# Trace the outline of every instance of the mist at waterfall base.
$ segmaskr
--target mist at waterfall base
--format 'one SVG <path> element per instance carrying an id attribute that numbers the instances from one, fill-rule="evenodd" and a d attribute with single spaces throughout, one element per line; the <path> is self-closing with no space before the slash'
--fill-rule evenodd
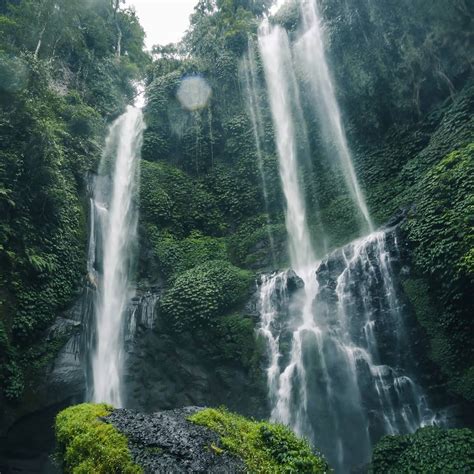
<path id="1" fill-rule="evenodd" d="M 263 275 L 260 282 L 260 332 L 267 344 L 267 384 L 272 419 L 290 426 L 321 449 L 337 472 L 348 472 L 369 462 L 373 445 L 382 435 L 412 432 L 420 427 L 437 421 L 413 375 L 407 370 L 410 366 L 410 344 L 404 327 L 403 308 L 394 278 L 393 266 L 399 263 L 396 228 L 375 232 L 365 200 L 356 175 L 336 98 L 335 90 L 324 51 L 323 30 L 316 3 L 312 1 L 300 1 L 302 25 L 293 43 L 284 28 L 266 21 L 260 26 L 258 42 L 274 129 L 281 181 L 286 203 L 286 223 L 291 270 Z M 312 109 L 317 118 L 326 147 L 340 168 L 355 211 L 358 215 L 360 234 L 368 234 L 326 258 L 314 251 L 325 247 L 324 243 L 314 246 L 314 241 L 325 239 L 324 230 L 319 237 L 310 235 L 304 195 L 301 188 L 302 150 L 308 149 L 306 126 L 300 98 L 302 86 L 308 88 L 313 98 Z M 255 92 L 246 80 L 250 106 L 256 108 Z M 250 110 L 254 127 L 258 110 Z M 304 71 L 304 81 L 296 72 Z"/>
<path id="2" fill-rule="evenodd" d="M 89 279 L 97 289 L 95 303 L 95 329 L 92 334 L 91 377 L 89 398 L 96 402 L 106 402 L 118 407 L 123 406 L 122 387 L 122 373 L 123 369 L 125 328 L 129 303 L 134 294 L 134 290 L 130 280 L 133 273 L 138 215 L 137 198 L 139 171 L 139 162 L 143 131 L 145 127 L 141 110 L 131 106 L 110 127 L 98 174 L 94 180 L 91 202 L 90 233 L 88 264 Z"/>

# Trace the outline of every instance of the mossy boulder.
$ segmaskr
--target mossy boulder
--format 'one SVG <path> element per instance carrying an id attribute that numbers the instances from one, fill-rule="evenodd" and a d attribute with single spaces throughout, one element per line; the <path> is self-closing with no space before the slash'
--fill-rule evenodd
<path id="1" fill-rule="evenodd" d="M 222 408 L 218 409 L 209 408 L 198 412 L 188 419 L 192 422 L 209 428 L 219 434 L 223 449 L 232 452 L 243 459 L 248 472 L 255 473 L 323 473 L 329 471 L 329 466 L 321 454 L 314 454 L 307 441 L 299 438 L 288 428 L 283 425 L 249 419 L 230 412 Z"/>
<path id="2" fill-rule="evenodd" d="M 190 407 L 147 414 L 125 409 L 115 409 L 106 405 L 83 404 L 66 409 L 57 416 L 56 433 L 65 471 L 72 473 L 129 473 L 178 472 L 289 473 L 316 473 L 329 472 L 329 467 L 322 456 L 313 452 L 307 442 L 299 438 L 286 427 L 272 423 L 252 420 L 230 412 L 225 409 L 208 409 Z"/>

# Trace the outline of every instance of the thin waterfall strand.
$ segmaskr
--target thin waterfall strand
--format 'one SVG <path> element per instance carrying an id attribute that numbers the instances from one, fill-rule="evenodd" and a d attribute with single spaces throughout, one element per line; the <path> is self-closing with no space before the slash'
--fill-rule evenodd
<path id="1" fill-rule="evenodd" d="M 298 172 L 297 139 L 294 117 L 299 115 L 300 107 L 298 87 L 292 65 L 292 58 L 287 32 L 278 26 L 273 27 L 266 23 L 260 28 L 259 45 L 263 63 L 273 121 L 275 130 L 281 182 L 286 202 L 286 214 L 285 219 L 288 236 L 290 257 L 292 266 L 304 283 L 304 288 L 299 310 L 301 317 L 298 329 L 293 332 L 291 347 L 290 361 L 285 369 L 279 374 L 278 381 L 270 387 L 270 398 L 275 401 L 272 411 L 272 418 L 283 423 L 290 425 L 299 433 L 307 435 L 306 410 L 308 395 L 304 381 L 306 377 L 303 359 L 304 338 L 310 333 L 316 342 L 320 340 L 320 332 L 315 324 L 312 309 L 312 304 L 318 292 L 318 285 L 313 272 L 317 264 L 307 224 L 307 219 L 304 200 L 300 188 L 300 178 Z M 299 380 L 298 403 L 293 403 L 294 385 L 295 379 Z"/>
<path id="2" fill-rule="evenodd" d="M 323 31 L 316 0 L 301 0 L 301 7 L 303 23 L 303 33 L 295 45 L 296 55 L 302 67 L 307 73 L 315 99 L 316 108 L 322 124 L 330 137 L 335 147 L 337 155 L 340 161 L 346 182 L 351 195 L 365 222 L 366 230 L 373 231 L 373 226 L 365 199 L 357 178 L 342 121 L 340 110 L 337 102 L 334 85 L 326 57 L 324 46 Z"/>
<path id="3" fill-rule="evenodd" d="M 262 189 L 265 205 L 267 225 L 267 233 L 269 240 L 272 257 L 272 262 L 274 266 L 276 265 L 274 240 L 271 228 L 271 223 L 269 211 L 267 178 L 265 176 L 263 150 L 263 142 L 265 137 L 262 114 L 262 107 L 260 102 L 255 54 L 253 42 L 249 42 L 249 49 L 247 54 L 243 59 L 241 67 L 244 80 L 245 90 L 249 115 L 250 115 L 256 148 L 257 162 L 262 183 Z"/>
<path id="4" fill-rule="evenodd" d="M 300 188 L 299 182 L 296 133 L 295 125 L 293 121 L 293 109 L 299 101 L 296 79 L 292 66 L 292 61 L 289 41 L 286 31 L 278 26 L 272 27 L 266 22 L 261 28 L 259 39 L 259 45 L 264 67 L 272 116 L 275 130 L 281 180 L 286 202 L 286 227 L 288 232 L 290 256 L 293 267 L 297 272 L 314 264 L 315 259 L 308 228 L 304 201 Z"/>

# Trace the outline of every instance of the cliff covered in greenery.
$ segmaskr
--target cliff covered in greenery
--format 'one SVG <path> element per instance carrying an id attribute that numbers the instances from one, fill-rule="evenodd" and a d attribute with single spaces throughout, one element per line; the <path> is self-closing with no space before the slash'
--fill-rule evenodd
<path id="1" fill-rule="evenodd" d="M 366 2 L 321 2 L 337 90 L 354 155 L 355 166 L 373 216 L 382 225 L 400 210 L 410 211 L 404 229 L 411 273 L 406 279 L 406 291 L 428 338 L 427 349 L 431 359 L 440 367 L 452 390 L 471 400 L 473 347 L 466 335 L 472 331 L 469 297 L 473 277 L 471 213 L 472 178 L 473 102 L 472 65 L 469 58 L 472 12 L 464 1 L 454 2 L 447 16 L 444 3 L 401 2 L 382 9 Z M 281 191 L 268 107 L 264 108 L 263 170 L 268 187 L 265 203 L 251 123 L 246 107 L 246 92 L 242 87 L 242 57 L 255 37 L 260 13 L 242 4 L 221 3 L 217 10 L 202 1 L 192 20 L 190 31 L 180 45 L 157 49 L 147 77 L 147 128 L 143 150 L 142 215 L 142 236 L 148 243 L 164 281 L 184 283 L 179 273 L 217 257 L 243 269 L 259 270 L 287 264 Z M 312 152 L 303 178 L 311 232 L 321 247 L 321 235 L 325 236 L 326 251 L 348 242 L 360 233 L 341 174 L 322 143 L 320 125 L 312 120 L 307 131 Z M 205 77 L 213 93 L 204 109 L 191 111 L 183 108 L 176 95 L 183 76 Z M 300 22 L 298 2 L 289 2 L 273 19 L 293 31 Z M 312 98 L 303 94 L 304 114 L 310 117 Z M 426 303 L 438 309 L 426 316 Z M 262 80 L 261 64 L 257 61 L 258 73 Z M 192 193 L 192 204 L 185 200 Z M 191 317 L 201 320 L 198 312 Z"/>
<path id="2" fill-rule="evenodd" d="M 79 301 L 84 288 L 95 289 L 86 268 L 89 212 L 88 177 L 97 170 L 107 127 L 136 96 L 136 80 L 144 80 L 146 100 L 139 197 L 139 254 L 134 282 L 138 299 L 153 295 L 153 328 L 142 325 L 127 342 L 127 406 L 148 411 L 195 404 L 206 406 L 225 404 L 242 414 L 265 417 L 269 415 L 265 375 L 268 362 L 262 338 L 255 330 L 260 322 L 255 292 L 260 273 L 289 266 L 283 198 L 263 68 L 256 44 L 258 27 L 269 10 L 271 1 L 199 0 L 183 41 L 144 52 L 144 33 L 133 10 L 114 0 L 0 0 L 0 385 L 0 435 L 20 416 L 48 403 L 34 392 L 72 333 L 51 333 L 50 329 L 60 315 Z M 436 403 L 473 403 L 474 393 L 472 294 L 474 275 L 474 173 L 474 86 L 472 56 L 473 6 L 466 0 L 398 1 L 321 0 L 319 4 L 327 42 L 327 53 L 357 175 L 377 227 L 397 216 L 403 216 L 398 235 L 402 254 L 398 276 L 416 345 L 416 368 Z M 313 244 L 321 258 L 362 235 L 343 174 L 325 143 L 309 87 L 302 87 L 301 103 L 307 129 L 297 131 L 308 138 L 301 182 Z M 380 462 L 403 463 L 426 445 L 433 451 L 438 434 L 428 431 L 382 442 L 374 457 L 374 470 Z M 256 425 L 222 412 L 201 412 L 193 417 L 219 433 L 219 449 L 239 448 L 219 417 L 234 420 L 252 439 Z M 257 150 L 245 81 L 250 52 L 255 55 L 257 94 L 262 107 L 261 150 Z M 269 22 L 286 26 L 291 39 L 302 21 L 297 1 L 289 1 Z M 271 444 L 282 433 L 258 428 L 258 442 Z M 182 98 L 187 80 L 192 94 L 207 96 L 200 105 Z M 90 327 L 82 320 L 75 327 L 83 344 Z M 452 437 L 471 444 L 471 435 L 461 431 Z M 104 417 L 110 410 L 102 406 L 97 414 Z M 304 71 L 296 71 L 307 86 Z"/>
<path id="3" fill-rule="evenodd" d="M 97 166 L 108 121 L 122 110 L 135 94 L 132 82 L 149 59 L 143 51 L 144 34 L 133 11 L 120 9 L 110 1 L 83 2 L 26 1 L 4 1 L 0 3 L 0 120 L 2 148 L 0 152 L 0 334 L 0 404 L 21 399 L 25 389 L 29 390 L 38 384 L 37 376 L 67 340 L 46 339 L 45 331 L 55 320 L 59 313 L 71 305 L 81 291 L 85 274 L 87 230 L 86 174 Z M 121 30 L 120 42 L 117 36 L 117 27 Z"/>

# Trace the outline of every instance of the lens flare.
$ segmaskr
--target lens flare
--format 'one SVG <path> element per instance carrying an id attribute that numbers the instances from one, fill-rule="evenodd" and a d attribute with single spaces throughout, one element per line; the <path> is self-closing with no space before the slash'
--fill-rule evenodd
<path id="1" fill-rule="evenodd" d="M 199 110 L 207 106 L 212 93 L 211 87 L 210 87 L 205 79 L 199 76 L 190 76 L 183 79 L 178 89 L 177 98 L 183 107 L 191 111 Z"/>

